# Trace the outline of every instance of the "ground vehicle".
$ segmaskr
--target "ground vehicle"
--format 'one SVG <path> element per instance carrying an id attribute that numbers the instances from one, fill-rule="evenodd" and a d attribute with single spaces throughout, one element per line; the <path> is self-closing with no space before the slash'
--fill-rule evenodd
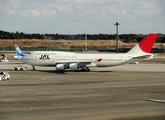
<path id="1" fill-rule="evenodd" d="M 13 68 L 15 71 L 19 71 L 17 70 L 22 71 L 26 71 L 27 69 L 27 67 L 24 67 L 21 65 L 18 66 Z"/>
<path id="2" fill-rule="evenodd" d="M 7 80 L 11 79 L 10 78 L 10 76 L 8 72 L 7 71 L 3 71 L 1 72 L 0 73 L 0 81 Z"/>
<path id="3" fill-rule="evenodd" d="M 0 62 L 8 62 L 8 61 L 5 54 L 1 54 L 0 56 L 3 56 L 0 58 Z"/>

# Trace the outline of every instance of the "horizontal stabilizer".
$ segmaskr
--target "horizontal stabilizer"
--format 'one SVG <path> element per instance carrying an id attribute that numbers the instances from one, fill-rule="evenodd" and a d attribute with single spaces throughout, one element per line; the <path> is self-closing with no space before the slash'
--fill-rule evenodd
<path id="1" fill-rule="evenodd" d="M 131 58 L 133 59 L 147 59 L 153 56 L 152 54 L 148 54 L 150 55 L 145 55 L 134 57 Z"/>
<path id="2" fill-rule="evenodd" d="M 14 58 L 19 59 L 23 56 L 14 56 Z"/>

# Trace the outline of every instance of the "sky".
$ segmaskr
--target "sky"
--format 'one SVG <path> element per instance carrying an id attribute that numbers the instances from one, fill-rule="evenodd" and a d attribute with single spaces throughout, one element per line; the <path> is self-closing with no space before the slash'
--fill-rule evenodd
<path id="1" fill-rule="evenodd" d="M 47 34 L 57 34 L 55 33 L 62 34 L 116 34 L 116 26 L 113 25 L 117 22 L 121 25 L 118 26 L 118 34 L 137 34 L 160 33 L 165 34 L 165 0 L 0 0 L 0 30 L 11 32 L 18 32 Z"/>

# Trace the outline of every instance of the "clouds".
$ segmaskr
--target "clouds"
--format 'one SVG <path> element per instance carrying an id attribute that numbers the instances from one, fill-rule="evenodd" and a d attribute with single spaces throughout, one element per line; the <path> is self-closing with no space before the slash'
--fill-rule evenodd
<path id="1" fill-rule="evenodd" d="M 142 1 L 139 7 L 138 6 L 138 10 L 135 10 L 135 14 L 139 16 L 150 15 L 159 14 L 161 10 L 162 9 L 158 6 L 154 5 L 154 3 L 150 2 Z"/>
<path id="2" fill-rule="evenodd" d="M 140 0 L 133 2 L 130 0 L 96 0 L 98 1 L 92 0 L 59 0 L 51 0 L 47 3 L 46 0 L 38 0 L 34 1 L 30 0 L 26 0 L 18 1 L 20 0 L 15 1 L 7 0 L 11 2 L 8 3 L 3 0 L 2 4 L 4 4 L 4 9 L 6 9 L 9 14 L 15 14 L 13 13 L 19 14 L 25 17 L 32 17 L 30 16 L 37 17 L 42 17 L 40 16 L 47 17 L 51 17 L 58 14 L 68 13 L 71 14 L 80 14 L 78 13 L 85 14 L 91 14 L 100 13 L 100 19 L 106 19 L 106 16 L 111 15 L 109 16 L 119 15 L 124 18 L 126 19 L 130 19 L 130 15 L 139 16 L 143 16 L 149 14 L 159 14 L 161 10 L 159 6 L 155 6 L 154 2 L 148 0 L 144 1 Z"/>
<path id="3" fill-rule="evenodd" d="M 8 22 L 16 28 L 13 30 L 15 31 L 22 30 L 28 28 L 27 32 L 37 32 L 45 31 L 52 33 L 56 32 L 63 33 L 68 33 L 68 31 L 75 33 L 83 33 L 87 32 L 92 33 L 98 33 L 104 31 L 105 26 L 109 34 L 114 31 L 114 27 L 107 27 L 117 21 L 121 23 L 121 30 L 125 33 L 133 31 L 134 32 L 141 32 L 140 29 L 144 27 L 154 25 L 153 28 L 151 27 L 150 29 L 154 29 L 157 25 L 156 29 L 162 29 L 158 31 L 165 31 L 161 28 L 165 27 L 164 23 L 165 19 L 164 14 L 165 9 L 164 8 L 165 2 L 161 0 L 133 0 L 135 1 L 129 0 L 71 0 L 19 0 L 15 1 L 11 0 L 0 0 L 0 10 L 1 16 L 0 22 L 5 24 L 0 25 L 1 28 L 8 30 Z M 155 21 L 159 21 L 163 27 L 159 26 Z M 149 32 L 148 28 L 141 30 L 144 32 Z M 15 26 L 19 21 L 19 27 L 15 27 Z M 27 26 L 23 23 L 28 23 L 31 26 Z M 138 26 L 135 26 L 135 22 L 139 24 Z M 131 29 L 131 27 L 136 29 L 138 30 Z"/>
<path id="4" fill-rule="evenodd" d="M 96 0 L 98 1 L 94 0 L 73 0 L 72 2 L 76 4 L 92 4 L 97 5 L 95 4 L 99 5 L 102 4 L 106 2 L 106 0 Z"/>
<path id="5" fill-rule="evenodd" d="M 56 11 L 55 10 L 51 10 L 46 8 L 44 9 L 35 9 L 22 11 L 19 13 L 23 16 L 28 17 L 44 17 L 48 18 L 53 16 L 56 15 Z"/>
<path id="6" fill-rule="evenodd" d="M 20 5 L 21 2 L 20 1 L 14 2 L 13 2 L 9 0 L 1 0 L 0 3 L 0 12 L 1 14 L 5 13 L 10 14 L 14 14 Z"/>

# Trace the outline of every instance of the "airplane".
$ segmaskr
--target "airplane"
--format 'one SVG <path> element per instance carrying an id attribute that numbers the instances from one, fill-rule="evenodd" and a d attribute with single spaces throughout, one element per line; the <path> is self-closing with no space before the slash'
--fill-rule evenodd
<path id="1" fill-rule="evenodd" d="M 63 71 L 67 69 L 74 70 L 77 72 L 84 71 L 90 71 L 90 69 L 88 68 L 95 67 L 109 67 L 127 64 L 135 62 L 137 62 L 145 60 L 151 59 L 155 56 L 151 53 L 150 54 L 153 45 L 157 37 L 157 33 L 151 33 L 148 35 L 139 42 L 139 43 L 126 53 L 122 54 L 88 54 L 76 53 L 72 52 L 52 51 L 32 51 L 25 55 L 19 48 L 16 44 L 16 48 L 17 58 L 19 58 L 21 62 L 31 65 L 32 65 L 34 71 L 35 69 L 36 71 L 35 66 L 44 66 L 55 67 L 57 71 Z"/>
<path id="2" fill-rule="evenodd" d="M 151 99 L 145 98 L 144 100 L 152 102 L 163 103 L 165 103 L 165 101 L 163 100 Z"/>
<path id="3" fill-rule="evenodd" d="M 16 55 L 13 57 L 19 59 L 27 54 L 24 54 L 21 50 L 18 45 L 14 45 L 16 51 Z"/>

